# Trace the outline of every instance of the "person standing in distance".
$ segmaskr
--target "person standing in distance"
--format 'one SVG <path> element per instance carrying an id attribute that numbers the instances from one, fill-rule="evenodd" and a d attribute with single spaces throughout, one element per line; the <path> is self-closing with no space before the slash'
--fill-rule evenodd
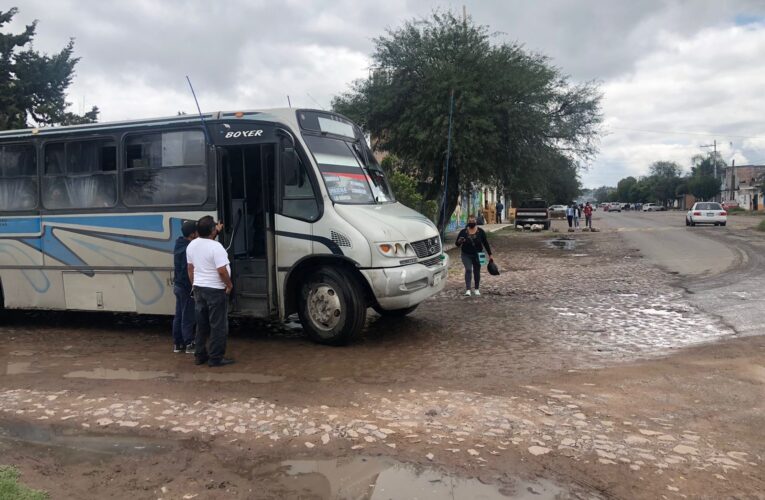
<path id="1" fill-rule="evenodd" d="M 501 201 L 498 201 L 495 206 L 496 210 L 496 222 L 501 225 L 503 214 L 504 206 Z"/>
<path id="2" fill-rule="evenodd" d="M 455 245 L 461 248 L 461 259 L 465 269 L 466 296 L 480 296 L 480 270 L 481 266 L 478 253 L 485 251 L 489 257 L 490 261 L 493 260 L 491 250 L 484 230 L 477 226 L 477 221 L 475 216 L 471 214 L 468 219 L 467 227 L 459 232 Z M 471 294 L 471 282 L 474 278 L 475 288 Z"/>
<path id="3" fill-rule="evenodd" d="M 174 251 L 174 292 L 176 299 L 176 309 L 172 329 L 174 341 L 174 352 L 194 353 L 195 345 L 194 346 L 195 308 L 191 284 L 187 270 L 187 259 L 186 250 L 191 241 L 197 238 L 197 222 L 193 220 L 185 220 L 181 227 L 182 234 L 176 241 Z"/>
<path id="4" fill-rule="evenodd" d="M 197 223 L 198 238 L 192 241 L 187 248 L 188 275 L 193 288 L 197 328 L 195 353 L 195 365 L 207 364 L 212 367 L 222 366 L 234 363 L 233 359 L 225 358 L 228 329 L 228 296 L 233 288 L 230 276 L 230 264 L 226 250 L 215 238 L 222 229 L 222 223 L 216 224 L 212 216 L 204 216 Z"/>
<path id="5" fill-rule="evenodd" d="M 592 217 L 593 209 L 590 203 L 591 202 L 587 202 L 583 210 L 585 218 L 586 223 L 586 227 L 592 229 Z"/>

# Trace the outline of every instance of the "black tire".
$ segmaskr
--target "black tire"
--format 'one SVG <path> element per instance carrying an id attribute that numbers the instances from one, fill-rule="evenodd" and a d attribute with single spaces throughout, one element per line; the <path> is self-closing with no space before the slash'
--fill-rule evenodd
<path id="1" fill-rule="evenodd" d="M 686 218 L 685 220 L 686 226 L 690 226 L 691 225 L 688 219 Z"/>
<path id="2" fill-rule="evenodd" d="M 384 317 L 399 318 L 406 316 L 416 310 L 419 304 L 405 308 L 400 309 L 388 310 L 382 309 L 379 305 L 375 304 L 373 308 L 377 313 Z"/>
<path id="3" fill-rule="evenodd" d="M 723 222 L 719 224 L 722 226 L 726 226 L 727 222 Z"/>
<path id="4" fill-rule="evenodd" d="M 301 287 L 298 313 L 305 332 L 314 342 L 330 345 L 347 345 L 361 331 L 365 323 L 367 306 L 364 291 L 354 276 L 340 269 L 328 267 L 322 267 L 310 274 Z"/>
<path id="5" fill-rule="evenodd" d="M 543 226 L 544 230 L 549 230 L 551 225 L 551 222 L 545 222 Z"/>

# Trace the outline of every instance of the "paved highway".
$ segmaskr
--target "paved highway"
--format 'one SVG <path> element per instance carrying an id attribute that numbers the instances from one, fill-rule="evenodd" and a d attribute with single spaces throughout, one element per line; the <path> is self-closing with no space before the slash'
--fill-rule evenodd
<path id="1" fill-rule="evenodd" d="M 723 236 L 729 232 L 730 227 L 699 226 L 686 228 L 684 220 L 684 212 L 598 212 L 594 221 L 595 225 L 620 232 L 629 246 L 639 249 L 645 258 L 667 271 L 686 276 L 699 276 L 717 274 L 739 263 L 743 254 L 723 240 Z"/>
<path id="2" fill-rule="evenodd" d="M 685 227 L 684 212 L 657 212 L 643 213 L 633 212 L 611 213 L 598 211 L 594 222 L 596 227 L 618 232 L 624 239 L 626 248 L 637 248 L 645 258 L 661 268 L 679 275 L 679 283 L 688 293 L 689 300 L 702 310 L 720 317 L 740 334 L 753 335 L 765 335 L 765 322 L 762 317 L 765 310 L 765 296 L 762 292 L 765 288 L 765 235 L 750 229 L 756 219 L 742 216 L 730 217 L 727 227 Z"/>

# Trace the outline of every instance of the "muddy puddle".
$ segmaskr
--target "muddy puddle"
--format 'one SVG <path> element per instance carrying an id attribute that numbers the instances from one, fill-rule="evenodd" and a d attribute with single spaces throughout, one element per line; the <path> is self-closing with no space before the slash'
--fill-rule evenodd
<path id="1" fill-rule="evenodd" d="M 284 380 L 284 376 L 276 376 L 253 373 L 182 373 L 178 374 L 164 371 L 144 371 L 121 368 L 117 369 L 96 368 L 91 370 L 82 370 L 65 373 L 64 378 L 78 378 L 100 380 L 123 380 L 136 381 L 160 379 L 164 378 L 175 379 L 182 382 L 247 382 L 259 384 L 278 382 Z M 8 372 L 12 368 L 9 363 Z M 20 365 L 24 363 L 16 363 L 13 365 Z"/>
<path id="2" fill-rule="evenodd" d="M 284 498 L 353 499 L 381 500 L 411 498 L 420 500 L 463 499 L 468 500 L 549 499 L 566 497 L 568 491 L 547 480 L 522 481 L 503 478 L 502 483 L 491 483 L 447 473 L 432 467 L 404 463 L 388 457 L 356 456 L 322 460 L 289 460 L 259 465 L 248 471 L 241 469 L 236 473 L 250 484 L 258 484 L 263 491 L 276 492 Z M 51 456 L 59 466 L 92 464 L 133 456 L 144 458 L 179 450 L 180 443 L 170 440 L 137 436 L 84 433 L 76 429 L 39 426 L 23 422 L 1 422 L 0 427 L 0 454 L 9 448 L 23 446 L 26 454 L 33 456 Z"/>
<path id="3" fill-rule="evenodd" d="M 115 456 L 154 454 L 170 451 L 175 445 L 170 442 L 162 440 L 136 436 L 83 434 L 68 428 L 60 428 L 38 426 L 23 422 L 1 422 L 0 427 L 0 444 L 8 447 L 22 445 L 26 448 L 44 448 L 46 452 L 54 452 L 65 464 L 74 464 L 84 462 L 91 462 Z"/>
<path id="4" fill-rule="evenodd" d="M 491 500 L 524 499 L 552 499 L 564 494 L 565 490 L 548 481 L 517 481 L 512 484 L 487 484 L 477 479 L 455 476 L 432 468 L 403 463 L 386 457 L 362 457 L 343 459 L 321 460 L 302 460 L 286 461 L 265 471 L 254 472 L 254 480 L 268 482 L 277 481 L 288 493 L 289 497 L 305 497 L 327 499 L 343 499 L 348 498 L 377 500 L 407 498 L 415 498 L 420 500 L 463 499 Z"/>
<path id="5" fill-rule="evenodd" d="M 576 250 L 578 244 L 577 240 L 565 237 L 561 237 L 543 241 L 545 245 L 548 248 L 570 251 Z"/>

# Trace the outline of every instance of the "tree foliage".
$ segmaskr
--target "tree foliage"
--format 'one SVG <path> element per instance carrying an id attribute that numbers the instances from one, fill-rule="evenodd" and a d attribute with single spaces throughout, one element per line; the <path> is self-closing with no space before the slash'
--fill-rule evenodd
<path id="1" fill-rule="evenodd" d="M 30 126 L 63 125 L 96 122 L 99 113 L 98 108 L 94 107 L 82 116 L 67 111 L 66 91 L 72 81 L 75 66 L 80 59 L 73 57 L 74 44 L 71 40 L 59 53 L 51 55 L 42 54 L 34 50 L 32 43 L 36 31 L 37 21 L 29 25 L 19 34 L 8 33 L 3 29 L 17 13 L 18 9 L 12 8 L 7 11 L 0 11 L 0 130 L 23 128 Z"/>
<path id="2" fill-rule="evenodd" d="M 518 196 L 546 193 L 550 196 L 578 191 L 577 162 L 593 155 L 596 150 L 597 128 L 601 120 L 599 91 L 594 83 L 574 85 L 544 56 L 526 51 L 520 44 L 493 44 L 488 26 L 474 24 L 471 18 L 459 19 L 451 12 L 437 13 L 426 19 L 409 21 L 375 39 L 374 65 L 368 78 L 354 82 L 350 91 L 333 99 L 333 108 L 356 121 L 373 136 L 375 149 L 395 153 L 417 178 L 428 181 L 424 199 L 437 200 L 444 191 L 450 101 L 453 95 L 453 133 L 446 194 L 446 214 L 452 214 L 460 190 L 468 190 L 476 184 L 495 185 Z"/>

